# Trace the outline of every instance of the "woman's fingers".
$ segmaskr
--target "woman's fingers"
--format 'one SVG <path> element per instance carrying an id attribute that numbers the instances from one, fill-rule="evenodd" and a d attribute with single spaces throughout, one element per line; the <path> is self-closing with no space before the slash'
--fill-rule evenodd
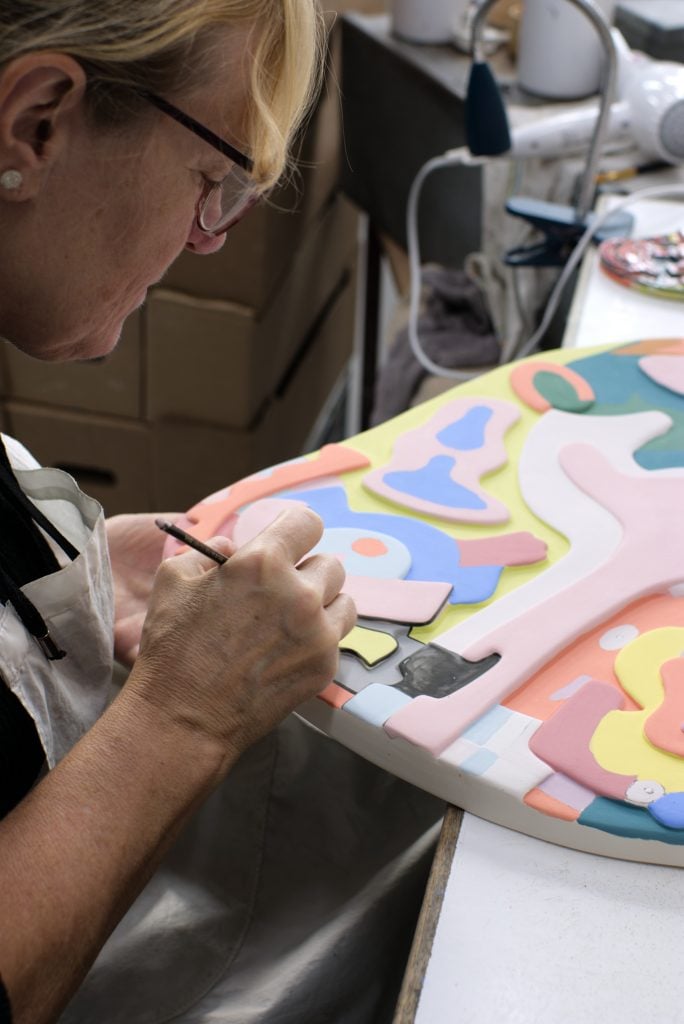
<path id="1" fill-rule="evenodd" d="M 246 553 L 265 546 L 272 551 L 279 550 L 288 563 L 295 565 L 305 557 L 321 538 L 323 531 L 323 521 L 314 511 L 303 505 L 293 505 L 292 509 L 283 512 L 239 551 Z"/>
<path id="2" fill-rule="evenodd" d="M 190 579 L 207 571 L 212 568 L 216 568 L 219 563 L 210 557 L 192 548 L 187 548 L 186 550 L 165 560 L 162 564 L 185 579 Z M 235 546 L 232 540 L 223 536 L 216 536 L 205 542 L 207 546 L 228 559 L 235 553 Z"/>
<path id="3" fill-rule="evenodd" d="M 340 594 L 327 606 L 326 611 L 338 635 L 338 642 L 350 632 L 357 622 L 357 611 L 353 599 L 348 595 L 344 594 Z"/>
<path id="4" fill-rule="evenodd" d="M 342 564 L 335 556 L 317 554 L 305 559 L 297 566 L 298 572 L 320 590 L 322 606 L 327 607 L 336 597 L 342 588 L 346 574 Z"/>
<path id="5" fill-rule="evenodd" d="M 167 560 L 158 572 L 133 680 L 170 715 L 241 751 L 303 701 L 315 695 L 332 679 L 338 659 L 338 642 L 356 623 L 356 610 L 350 597 L 340 593 L 345 574 L 341 563 L 330 555 L 305 556 L 319 540 L 324 526 L 316 514 L 301 505 L 287 511 L 236 552 L 227 538 L 212 537 L 208 545 L 228 557 L 227 563 L 218 565 L 210 558 L 192 549 Z"/>

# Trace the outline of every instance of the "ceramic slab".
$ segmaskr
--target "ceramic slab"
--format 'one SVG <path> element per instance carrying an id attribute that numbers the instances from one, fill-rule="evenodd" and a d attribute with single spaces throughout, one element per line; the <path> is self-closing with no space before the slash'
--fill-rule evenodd
<path id="1" fill-rule="evenodd" d="M 550 352 L 486 374 L 345 443 L 232 486 L 191 509 L 186 527 L 212 507 L 211 525 L 219 520 L 238 545 L 248 542 L 287 502 L 302 501 L 322 515 L 326 528 L 320 549 L 339 556 L 348 571 L 347 589 L 359 603 L 359 629 L 342 643 L 339 671 L 321 695 L 298 710 L 302 717 L 370 760 L 476 815 L 552 842 L 612 857 L 684 866 L 684 345 L 680 339 L 649 339 L 615 347 Z"/>

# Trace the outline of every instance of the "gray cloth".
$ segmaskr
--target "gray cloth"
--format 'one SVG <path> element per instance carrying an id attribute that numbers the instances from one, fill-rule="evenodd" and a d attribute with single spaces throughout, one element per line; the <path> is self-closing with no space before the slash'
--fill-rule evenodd
<path id="1" fill-rule="evenodd" d="M 379 769 L 292 716 L 248 752 L 186 830 L 147 889 L 116 930 L 60 1024 L 266 1024 L 390 1024 L 436 843 L 444 803 Z"/>
<path id="2" fill-rule="evenodd" d="M 428 265 L 422 270 L 423 308 L 418 320 L 418 332 L 423 349 L 432 361 L 449 369 L 496 365 L 501 349 L 492 327 L 484 299 L 477 285 L 463 271 Z M 372 422 L 378 424 L 400 413 L 408 407 L 426 372 L 411 350 L 407 327 L 399 332 L 389 355 L 378 376 Z"/>

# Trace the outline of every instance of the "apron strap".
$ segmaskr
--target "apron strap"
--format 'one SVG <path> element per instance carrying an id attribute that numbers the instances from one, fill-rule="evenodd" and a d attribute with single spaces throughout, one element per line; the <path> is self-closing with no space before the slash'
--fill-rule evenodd
<path id="1" fill-rule="evenodd" d="M 3 603 L 10 601 L 25 628 L 36 641 L 48 660 L 59 660 L 66 656 L 66 652 L 61 650 L 50 635 L 47 625 L 39 611 L 17 585 L 5 568 L 0 553 L 0 595 Z"/>
<path id="2" fill-rule="evenodd" d="M 10 602 L 27 631 L 36 641 L 48 660 L 58 660 L 66 655 L 54 641 L 41 614 L 20 588 L 24 584 L 59 571 L 60 566 L 54 552 L 39 527 L 56 542 L 72 561 L 79 556 L 79 551 L 30 500 L 24 493 L 13 471 L 1 435 L 0 438 L 0 601 L 4 604 Z"/>
<path id="3" fill-rule="evenodd" d="M 13 503 L 18 511 L 26 513 L 34 523 L 42 528 L 59 546 L 66 555 L 73 561 L 78 557 L 79 551 L 57 528 L 25 494 L 19 484 L 9 461 L 4 443 L 0 436 L 0 488 L 9 501 Z"/>

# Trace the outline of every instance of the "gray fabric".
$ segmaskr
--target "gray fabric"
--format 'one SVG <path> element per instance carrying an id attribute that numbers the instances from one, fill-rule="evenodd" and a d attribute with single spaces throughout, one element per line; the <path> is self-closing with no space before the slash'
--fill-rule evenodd
<path id="1" fill-rule="evenodd" d="M 250 751 L 190 825 L 150 885 L 115 932 L 78 995 L 60 1020 L 62 1024 L 153 1024 L 171 1020 L 191 1024 L 379 1024 L 390 1022 L 434 850 L 443 804 L 358 757 L 293 716 Z"/>
<path id="2" fill-rule="evenodd" d="M 492 327 L 484 299 L 477 285 L 462 271 L 429 265 L 422 270 L 423 307 L 418 319 L 418 332 L 422 347 L 432 361 L 449 369 L 494 365 L 499 360 L 500 346 Z M 373 424 L 381 423 L 407 409 L 426 372 L 411 350 L 407 327 L 398 333 L 387 359 L 378 375 L 372 420 Z"/>
<path id="3" fill-rule="evenodd" d="M 230 1011 L 217 1016 L 189 1016 L 193 1024 L 217 1019 L 228 1024 L 350 1024 L 390 1022 L 426 883 L 438 830 L 433 826 L 443 813 L 444 804 L 391 776 L 293 718 L 278 731 L 276 761 L 267 828 L 264 839 L 262 873 L 251 926 L 226 984 L 218 986 L 218 999 L 226 997 Z"/>

